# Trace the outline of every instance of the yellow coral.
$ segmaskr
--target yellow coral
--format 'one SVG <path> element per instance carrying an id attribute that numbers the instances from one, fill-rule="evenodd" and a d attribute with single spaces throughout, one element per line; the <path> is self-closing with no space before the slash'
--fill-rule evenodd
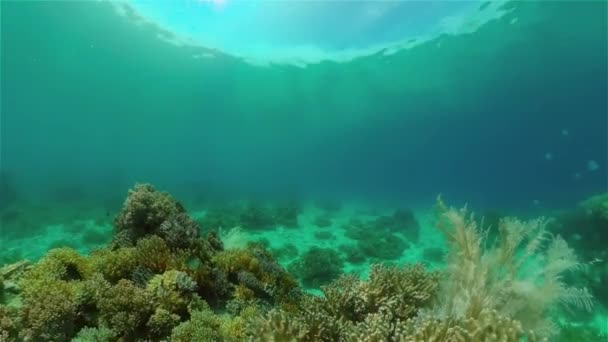
<path id="1" fill-rule="evenodd" d="M 193 280 L 188 277 L 184 272 L 174 270 L 170 270 L 161 275 L 154 276 L 149 282 L 146 288 L 146 292 L 155 305 L 172 313 L 186 313 L 188 305 L 191 299 L 191 294 L 195 290 L 196 285 Z"/>
<path id="2" fill-rule="evenodd" d="M 138 240 L 134 254 L 137 265 L 157 273 L 161 273 L 169 269 L 186 270 L 188 269 L 186 265 L 187 261 L 187 254 L 183 251 L 178 251 L 174 253 L 171 251 L 164 240 L 158 236 L 154 235 Z"/>
<path id="3" fill-rule="evenodd" d="M 101 273 L 109 282 L 116 282 L 121 279 L 126 279 L 130 277 L 137 265 L 137 261 L 135 258 L 135 248 L 120 248 L 116 250 L 103 249 L 93 252 L 90 257 L 92 269 L 96 272 Z"/>
<path id="4" fill-rule="evenodd" d="M 218 267 L 224 271 L 230 273 L 235 273 L 244 270 L 256 274 L 260 272 L 259 262 L 254 255 L 253 255 L 246 249 L 233 249 L 220 252 L 214 256 L 213 260 Z"/>
<path id="5" fill-rule="evenodd" d="M 71 248 L 58 248 L 51 250 L 36 264 L 27 272 L 24 275 L 23 279 L 51 279 L 67 281 L 80 280 L 88 279 L 92 274 L 92 270 L 87 259 Z"/>

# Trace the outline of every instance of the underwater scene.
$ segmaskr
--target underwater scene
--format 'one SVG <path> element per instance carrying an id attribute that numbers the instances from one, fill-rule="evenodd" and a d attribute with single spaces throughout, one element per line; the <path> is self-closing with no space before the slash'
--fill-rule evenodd
<path id="1" fill-rule="evenodd" d="M 494 1 L 208 0 L 40 1 L 2 0 L 0 47 L 0 341 L 140 342 L 147 341 L 250 341 L 305 342 L 608 341 L 608 1 Z"/>

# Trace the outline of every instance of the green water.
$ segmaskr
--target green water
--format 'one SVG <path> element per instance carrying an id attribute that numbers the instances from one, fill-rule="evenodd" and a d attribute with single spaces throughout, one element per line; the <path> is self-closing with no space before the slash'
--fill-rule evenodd
<path id="1" fill-rule="evenodd" d="M 443 279 L 432 300 L 410 315 L 375 316 L 375 309 L 352 321 L 350 342 L 362 340 L 360 331 L 380 329 L 375 317 L 390 323 L 390 331 L 376 341 L 388 341 L 426 312 L 438 320 L 493 317 L 447 310 L 449 293 L 456 299 L 487 290 L 497 278 L 470 272 L 486 282 L 478 288 L 449 272 L 453 267 L 467 269 L 456 244 L 450 244 L 436 227 L 441 218 L 432 210 L 438 193 L 458 209 L 466 204 L 490 229 L 484 262 L 503 249 L 493 250 L 490 243 L 501 234 L 499 217 L 553 217 L 541 249 L 517 266 L 517 287 L 503 304 L 486 305 L 552 341 L 606 341 L 608 211 L 605 196 L 608 185 L 608 82 L 607 3 L 603 1 L 507 1 L 504 14 L 466 33 L 438 35 L 397 51 L 385 51 L 344 61 L 324 61 L 302 65 L 279 63 L 262 65 L 201 46 L 170 44 L 171 32 L 117 13 L 109 2 L 54 2 L 2 1 L 1 10 L 0 265 L 28 259 L 43 271 L 20 274 L 3 267 L 0 277 L 0 341 L 69 341 L 88 327 L 110 329 L 108 341 L 164 341 L 183 333 L 191 340 L 227 340 L 226 326 L 254 329 L 231 340 L 271 340 L 273 325 L 249 321 L 244 312 L 233 313 L 235 296 L 254 292 L 256 316 L 270 318 L 269 309 L 284 309 L 292 325 L 304 324 L 310 332 L 319 327 L 299 315 L 306 305 L 265 293 L 269 282 L 276 289 L 291 290 L 286 270 L 305 294 L 322 295 L 319 287 L 350 271 L 366 280 L 372 264 L 402 265 L 423 262 L 428 269 L 440 271 Z M 174 225 L 183 228 L 196 227 L 197 236 L 186 243 L 203 243 L 208 232 L 218 232 L 226 250 L 180 245 L 189 257 L 182 264 L 156 268 L 135 257 L 118 276 L 107 270 L 121 257 L 145 249 L 137 242 L 158 234 L 170 247 L 174 237 L 161 231 L 160 224 L 176 219 L 173 212 L 160 214 L 158 223 L 128 225 L 116 219 L 130 210 L 124 199 L 136 183 L 150 183 L 177 199 L 191 220 Z M 182 303 L 168 309 L 146 287 L 159 286 L 151 280 L 155 274 L 171 284 L 177 268 L 193 280 L 196 288 L 177 293 L 178 300 L 195 306 L 194 293 L 210 304 L 212 312 L 188 309 Z M 560 235 L 573 250 L 582 266 L 564 267 L 574 259 L 568 248 L 549 256 L 550 236 Z M 222 335 L 189 335 L 174 329 L 189 322 L 222 331 Z M 101 274 L 108 286 L 82 302 L 81 286 L 101 286 L 92 274 Z M 148 321 L 159 307 L 168 312 L 166 326 L 159 327 Z M 147 233 L 131 236 L 128 246 L 118 244 L 120 230 Z M 132 302 L 103 301 L 124 290 Z M 586 288 L 594 298 L 589 311 L 586 296 L 569 287 Z M 484 329 L 498 333 L 509 323 L 489 323 Z M 69 247 L 67 254 L 43 257 L 50 249 Z M 132 312 L 131 332 L 117 318 Z M 245 248 L 238 265 L 225 261 Z M 520 258 L 528 247 L 523 243 L 512 257 Z M 140 298 L 156 303 L 144 309 L 138 306 Z M 330 323 L 338 317 L 314 311 Z M 551 267 L 568 271 L 550 278 Z M 180 254 L 173 248 L 162 263 Z M 278 262 L 269 262 L 259 244 Z M 542 325 L 545 318 L 561 330 Z M 405 341 L 417 340 L 411 330 Z M 324 340 L 309 334 L 306 340 Z M 89 257 L 76 257 L 71 249 Z M 507 340 L 525 340 L 508 335 Z"/>

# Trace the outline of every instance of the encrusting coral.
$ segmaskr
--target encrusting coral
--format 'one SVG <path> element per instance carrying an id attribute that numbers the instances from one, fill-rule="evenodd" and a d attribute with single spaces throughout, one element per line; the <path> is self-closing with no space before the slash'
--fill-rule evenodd
<path id="1" fill-rule="evenodd" d="M 411 342 L 434 341 L 499 341 L 542 340 L 556 333 L 551 314 L 561 307 L 591 309 L 592 299 L 586 289 L 569 286 L 561 275 L 564 271 L 578 271 L 582 265 L 562 238 L 548 235 L 546 219 L 523 221 L 513 218 L 500 219 L 498 241 L 493 245 L 486 244 L 484 231 L 466 209 L 455 210 L 438 201 L 438 226 L 448 241 L 447 269 L 429 272 L 422 264 L 397 266 L 373 265 L 367 279 L 344 274 L 321 288 L 322 296 L 316 296 L 302 291 L 294 277 L 278 264 L 262 244 L 256 242 L 226 250 L 216 234 L 198 235 L 198 227 L 181 206 L 167 194 L 155 191 L 151 185 L 136 185 L 115 221 L 116 235 L 112 244 L 83 257 L 71 248 L 54 249 L 32 266 L 15 267 L 13 271 L 0 272 L 3 294 L 0 298 L 0 341 L 322 341 Z M 325 264 L 334 260 L 325 258 Z"/>

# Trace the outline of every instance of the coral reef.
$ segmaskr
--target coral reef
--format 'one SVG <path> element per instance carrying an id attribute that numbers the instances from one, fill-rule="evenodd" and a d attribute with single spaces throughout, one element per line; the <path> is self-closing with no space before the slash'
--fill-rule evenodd
<path id="1" fill-rule="evenodd" d="M 289 271 L 300 278 L 306 287 L 317 287 L 328 283 L 336 278 L 342 273 L 343 263 L 340 255 L 334 249 L 313 247 L 289 266 Z"/>
<path id="2" fill-rule="evenodd" d="M 399 209 L 389 216 L 380 216 L 373 222 L 377 229 L 385 229 L 393 233 L 398 232 L 402 234 L 411 242 L 418 242 L 420 227 L 412 211 L 407 209 Z"/>
<path id="3" fill-rule="evenodd" d="M 437 205 L 438 219 L 437 226 L 444 234 L 448 243 L 447 268 L 439 297 L 439 304 L 436 310 L 446 317 L 478 319 L 490 310 L 495 310 L 499 313 L 521 322 L 524 331 L 534 331 L 540 336 L 553 336 L 557 331 L 557 325 L 552 321 L 550 313 L 559 305 L 569 308 L 580 308 L 591 311 L 592 297 L 586 288 L 573 287 L 565 283 L 562 273 L 580 270 L 582 266 L 574 252 L 560 236 L 551 236 L 546 229 L 548 220 L 543 218 L 524 221 L 511 217 L 502 218 L 499 223 L 499 238 L 492 247 L 487 247 L 483 239 L 484 231 L 477 223 L 473 216 L 464 208 L 459 210 L 447 207 L 439 198 Z"/>
<path id="4" fill-rule="evenodd" d="M 372 269 L 369 280 L 363 281 L 352 275 L 343 276 L 329 285 L 322 287 L 323 297 L 307 296 L 297 312 L 271 311 L 265 316 L 257 318 L 249 322 L 248 333 L 253 341 L 281 340 L 302 341 L 397 341 L 398 328 L 408 319 L 415 316 L 417 311 L 430 303 L 438 287 L 438 274 L 426 272 L 422 265 L 405 266 L 401 268 L 376 265 Z"/>
<path id="5" fill-rule="evenodd" d="M 183 206 L 174 199 L 167 193 L 157 191 L 151 184 L 136 184 L 134 188 L 130 190 L 122 209 L 115 219 L 114 224 L 117 234 L 122 238 L 134 242 L 138 239 L 147 235 L 156 234 L 163 238 L 170 247 L 180 248 L 187 246 L 190 240 L 198 238 L 199 230 L 197 223 L 188 217 Z"/>
<path id="6" fill-rule="evenodd" d="M 322 286 L 319 296 L 302 291 L 295 278 L 277 263 L 263 243 L 233 244 L 228 249 L 213 231 L 204 237 L 192 232 L 199 227 L 174 199 L 148 185 L 138 185 L 131 192 L 115 222 L 115 235 L 112 244 L 84 256 L 69 248 L 52 249 L 34 265 L 24 262 L 0 268 L 0 341 L 252 341 L 483 341 L 586 340 L 593 341 L 596 335 L 574 324 L 565 327 L 562 335 L 557 335 L 556 315 L 565 310 L 592 309 L 592 297 L 581 283 L 571 284 L 564 273 L 580 271 L 583 265 L 563 238 L 548 233 L 550 221 L 543 218 L 524 221 L 509 217 L 499 219 L 497 240 L 494 244 L 486 243 L 487 232 L 468 210 L 448 208 L 440 199 L 437 205 L 437 228 L 444 234 L 447 244 L 446 269 L 429 272 L 424 265 L 373 265 L 366 280 L 352 274 L 342 275 L 343 260 L 335 250 L 313 247 L 288 267 L 308 287 Z M 350 262 L 357 262 L 369 256 L 359 242 L 373 236 L 381 248 L 391 248 L 387 236 L 396 236 L 387 220 L 379 233 L 373 230 L 379 222 L 351 222 L 353 236 L 358 238 L 358 244 L 342 246 Z M 390 222 L 407 222 L 409 215 L 402 213 L 393 215 Z M 439 259 L 441 249 L 427 252 L 429 259 Z M 287 246 L 284 253 L 297 254 L 296 246 Z M 294 217 L 291 208 L 285 217 Z"/>
<path id="7" fill-rule="evenodd" d="M 407 242 L 396 234 L 392 232 L 383 225 L 377 221 L 365 222 L 358 220 L 351 220 L 345 227 L 347 237 L 357 241 L 357 246 L 366 257 L 373 258 L 377 260 L 392 260 L 400 257 L 408 246 Z"/>

